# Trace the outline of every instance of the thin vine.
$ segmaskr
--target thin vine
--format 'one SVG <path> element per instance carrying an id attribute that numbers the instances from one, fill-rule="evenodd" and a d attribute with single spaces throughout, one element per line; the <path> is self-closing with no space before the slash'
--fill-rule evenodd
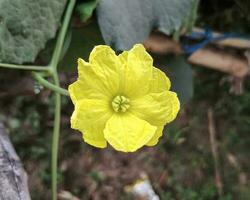
<path id="1" fill-rule="evenodd" d="M 60 87 L 60 83 L 58 73 L 58 65 L 65 37 L 67 30 L 72 14 L 75 4 L 76 0 L 69 0 L 61 28 L 58 35 L 54 51 L 49 65 L 45 66 L 20 65 L 0 63 L 0 67 L 4 68 L 24 70 L 28 70 L 35 71 L 31 73 L 36 81 L 42 85 L 47 88 L 55 92 L 55 100 L 54 123 L 52 140 L 51 157 L 51 178 L 52 200 L 57 200 L 57 180 L 58 158 L 58 151 L 60 131 L 61 107 L 61 95 L 65 95 L 68 96 L 68 91 Z M 45 72 L 53 78 L 53 83 L 46 80 L 43 76 Z"/>

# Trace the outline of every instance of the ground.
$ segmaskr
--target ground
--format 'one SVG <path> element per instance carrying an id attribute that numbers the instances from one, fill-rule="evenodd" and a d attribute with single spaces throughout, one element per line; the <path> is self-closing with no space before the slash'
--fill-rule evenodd
<path id="1" fill-rule="evenodd" d="M 81 138 L 81 134 L 70 129 L 69 119 L 74 106 L 68 98 L 64 97 L 63 102 L 60 144 L 59 169 L 59 190 L 69 192 L 80 199 L 92 199 L 96 200 L 103 199 L 132 199 L 131 195 L 126 191 L 127 186 L 133 184 L 143 176 L 147 176 L 157 194 L 164 200 L 176 199 L 185 200 L 206 200 L 221 199 L 226 200 L 237 199 L 246 200 L 250 194 L 250 184 L 249 153 L 250 137 L 249 133 L 250 127 L 249 103 L 250 105 L 249 81 L 245 81 L 245 91 L 240 95 L 229 94 L 231 84 L 229 76 L 215 71 L 194 67 L 195 81 L 194 97 L 183 106 L 175 122 L 167 126 L 164 137 L 160 141 L 159 145 L 150 148 L 146 147 L 135 153 L 124 154 L 109 148 L 103 150 L 94 148 L 84 143 Z M 9 131 L 11 138 L 29 176 L 29 182 L 32 199 L 50 199 L 50 147 L 53 116 L 53 97 L 48 90 L 42 90 L 38 95 L 23 95 L 11 99 L 3 97 L 1 101 L 1 117 Z M 220 195 L 216 186 L 215 173 L 215 161 L 210 140 L 209 126 L 208 109 L 212 110 L 215 129 L 215 137 L 218 144 L 218 172 L 221 177 L 222 189 L 222 194 Z M 65 82 L 70 81 L 76 77 L 68 72 L 61 77 Z M 17 76 L 26 76 L 26 73 L 15 72 Z M 9 72 L 13 75 L 13 71 L 5 71 L 7 80 Z"/>

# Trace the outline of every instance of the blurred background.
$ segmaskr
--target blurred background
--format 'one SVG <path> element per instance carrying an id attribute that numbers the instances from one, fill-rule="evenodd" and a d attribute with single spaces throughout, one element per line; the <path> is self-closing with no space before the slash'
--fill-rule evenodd
<path id="1" fill-rule="evenodd" d="M 61 125 L 59 159 L 59 199 L 66 200 L 91 199 L 96 200 L 113 200 L 148 199 L 135 193 L 135 186 L 146 181 L 156 196 L 163 200 L 246 200 L 250 198 L 250 83 L 249 79 L 250 45 L 250 2 L 242 0 L 181 0 L 177 1 L 163 0 L 138 0 L 134 1 L 124 0 L 117 1 L 113 0 L 87 1 L 77 0 L 64 43 L 59 65 L 61 87 L 65 88 L 77 78 L 76 59 L 80 57 L 87 60 L 90 52 L 95 45 L 107 43 L 119 52 L 130 48 L 135 43 L 143 43 L 154 58 L 154 65 L 164 71 L 172 80 L 172 89 L 177 92 L 181 100 L 181 110 L 176 120 L 165 128 L 165 133 L 158 145 L 152 148 L 146 147 L 134 153 L 125 154 L 115 151 L 110 147 L 104 150 L 91 147 L 83 142 L 80 133 L 70 129 L 70 119 L 73 109 L 72 103 L 68 97 L 62 96 Z M 7 131 L 28 175 L 31 198 L 39 200 L 50 199 L 50 162 L 51 136 L 53 125 L 54 99 L 53 92 L 40 86 L 27 71 L 0 68 L 0 121 Z M 45 65 L 50 61 L 57 36 L 56 32 L 60 27 L 67 1 L 52 0 L 47 2 L 40 0 L 35 3 L 28 0 L 16 1 L 16 7 L 8 0 L 0 0 L 0 63 Z M 30 19 L 38 17 L 38 22 Z"/>

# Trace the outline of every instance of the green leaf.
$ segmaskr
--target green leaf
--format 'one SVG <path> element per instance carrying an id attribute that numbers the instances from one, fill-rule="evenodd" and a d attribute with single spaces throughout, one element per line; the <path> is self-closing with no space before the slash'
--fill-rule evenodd
<path id="1" fill-rule="evenodd" d="M 80 16 L 81 21 L 84 22 L 85 22 L 92 16 L 93 12 L 97 5 L 97 0 L 93 0 L 85 2 L 84 2 L 78 5 L 76 9 Z"/>
<path id="2" fill-rule="evenodd" d="M 72 38 L 72 31 L 73 30 L 69 29 L 66 34 L 65 38 L 64 43 L 61 50 L 60 60 L 58 61 L 61 61 L 63 59 L 67 52 L 70 46 Z"/>
<path id="3" fill-rule="evenodd" d="M 46 45 L 44 49 L 40 51 L 36 59 L 39 60 L 40 63 L 49 63 L 51 60 L 55 46 L 57 40 L 55 38 L 51 40 L 49 40 L 46 44 Z M 69 47 L 70 47 L 71 42 L 72 38 L 72 31 L 73 30 L 69 29 L 68 30 L 65 37 L 64 43 L 61 50 L 61 53 L 59 61 L 61 61 L 63 59 L 67 52 Z"/>
<path id="4" fill-rule="evenodd" d="M 182 28 L 186 19 L 191 17 L 191 13 L 194 8 L 194 3 L 197 3 L 197 0 L 129 0 L 100 0 L 97 8 L 97 12 L 99 25 L 101 29 L 102 34 L 106 43 L 114 47 L 119 50 L 126 50 L 131 48 L 135 43 L 142 42 L 147 38 L 152 29 L 157 29 L 163 32 L 163 33 L 170 34 L 179 30 Z"/>
<path id="5" fill-rule="evenodd" d="M 0 62 L 20 64 L 30 62 L 34 62 L 36 57 L 40 50 L 44 48 L 47 41 L 55 36 L 58 28 L 60 24 L 60 20 L 64 10 L 67 0 L 2 0 L 0 2 Z"/>
<path id="6" fill-rule="evenodd" d="M 89 54 L 94 47 L 95 46 L 100 44 L 104 44 L 98 25 L 94 22 L 92 22 L 86 26 L 79 28 L 74 28 L 70 31 L 72 31 L 71 41 L 67 51 L 65 55 L 59 64 L 59 68 L 60 70 L 69 71 L 77 71 L 77 60 L 78 58 L 82 58 L 88 61 Z"/>
<path id="7" fill-rule="evenodd" d="M 157 56 L 153 56 L 155 61 L 155 66 L 165 72 L 170 79 L 171 83 L 171 90 L 176 92 L 180 100 L 182 105 L 188 101 L 193 95 L 193 74 L 192 70 L 191 65 L 187 63 L 185 57 L 181 55 Z"/>

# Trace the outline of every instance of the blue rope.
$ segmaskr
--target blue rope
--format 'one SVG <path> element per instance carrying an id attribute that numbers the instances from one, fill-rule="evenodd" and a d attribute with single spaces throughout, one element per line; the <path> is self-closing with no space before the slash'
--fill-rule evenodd
<path id="1" fill-rule="evenodd" d="M 219 36 L 215 37 L 214 38 L 213 33 L 211 29 L 207 28 L 203 31 L 205 32 L 192 32 L 191 34 L 184 36 L 184 42 L 182 42 L 182 47 L 185 53 L 185 54 L 190 55 L 196 51 L 202 48 L 208 44 L 213 41 L 218 41 L 223 40 L 229 38 L 246 38 L 246 37 L 240 34 L 232 33 L 225 33 Z M 186 44 L 186 41 L 189 40 L 197 40 L 197 39 L 199 40 L 200 38 L 201 42 L 194 44 Z"/>

